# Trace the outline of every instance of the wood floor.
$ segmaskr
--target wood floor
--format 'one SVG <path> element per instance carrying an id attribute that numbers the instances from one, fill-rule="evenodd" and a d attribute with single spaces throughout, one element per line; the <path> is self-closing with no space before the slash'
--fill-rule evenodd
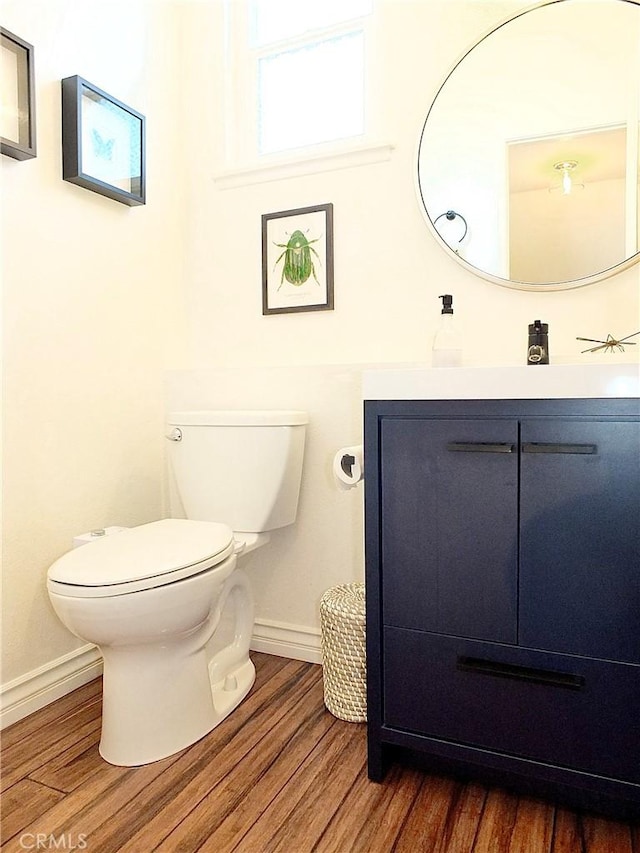
<path id="1" fill-rule="evenodd" d="M 250 853 L 281 851 L 294 853 L 389 853 L 393 851 L 464 853 L 640 853 L 640 828 L 588 815 L 581 815 L 543 802 L 398 766 L 393 767 L 382 786 L 368 781 L 366 772 L 365 725 L 338 721 L 323 708 L 321 667 L 256 653 L 257 684 L 236 711 L 207 737 L 175 756 L 141 768 L 117 768 L 98 757 L 102 687 L 99 678 L 5 730 L 2 748 L 2 851 L 85 849 L 89 853 L 135 853 L 204 851 Z"/>

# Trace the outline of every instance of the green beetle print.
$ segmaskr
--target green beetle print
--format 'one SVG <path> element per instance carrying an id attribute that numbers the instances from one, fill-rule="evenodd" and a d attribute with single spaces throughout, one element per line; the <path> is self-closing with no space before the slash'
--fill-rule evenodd
<path id="1" fill-rule="evenodd" d="M 320 237 L 309 241 L 300 230 L 294 230 L 286 244 L 274 243 L 277 247 L 284 249 L 274 264 L 274 270 L 284 257 L 281 280 L 278 291 L 286 279 L 291 284 L 298 287 L 305 283 L 312 275 L 318 285 L 320 284 L 317 277 L 311 253 L 313 253 L 320 263 L 320 257 L 311 244 L 319 241 Z"/>

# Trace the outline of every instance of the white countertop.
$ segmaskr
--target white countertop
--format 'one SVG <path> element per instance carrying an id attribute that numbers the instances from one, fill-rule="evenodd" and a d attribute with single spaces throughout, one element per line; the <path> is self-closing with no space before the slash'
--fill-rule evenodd
<path id="1" fill-rule="evenodd" d="M 640 397 L 640 363 L 629 363 L 578 365 L 548 365 L 501 367 L 463 367 L 459 368 L 403 367 L 368 370 L 363 371 L 363 399 L 373 400 L 464 399 L 515 399 Z"/>

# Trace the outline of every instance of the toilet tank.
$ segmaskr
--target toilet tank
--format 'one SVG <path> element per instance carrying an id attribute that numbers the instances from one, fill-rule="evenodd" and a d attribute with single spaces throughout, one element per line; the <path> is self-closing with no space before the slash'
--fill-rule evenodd
<path id="1" fill-rule="evenodd" d="M 296 517 L 302 468 L 307 417 L 307 412 L 288 410 L 211 410 L 201 411 L 172 412 L 168 419 L 169 456 L 177 488 L 187 517 L 191 519 L 224 522 L 236 531 L 264 532 L 292 524 Z"/>

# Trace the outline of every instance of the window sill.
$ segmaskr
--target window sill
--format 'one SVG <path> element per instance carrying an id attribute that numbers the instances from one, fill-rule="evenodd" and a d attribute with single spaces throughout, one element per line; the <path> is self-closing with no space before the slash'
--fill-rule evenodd
<path id="1" fill-rule="evenodd" d="M 228 170 L 214 175 L 213 179 L 218 188 L 224 190 L 259 183 L 342 169 L 379 163 L 390 159 L 395 146 L 389 143 L 361 145 L 357 147 L 345 147 L 317 153 L 290 156 L 286 158 L 281 157 L 249 167 Z"/>

